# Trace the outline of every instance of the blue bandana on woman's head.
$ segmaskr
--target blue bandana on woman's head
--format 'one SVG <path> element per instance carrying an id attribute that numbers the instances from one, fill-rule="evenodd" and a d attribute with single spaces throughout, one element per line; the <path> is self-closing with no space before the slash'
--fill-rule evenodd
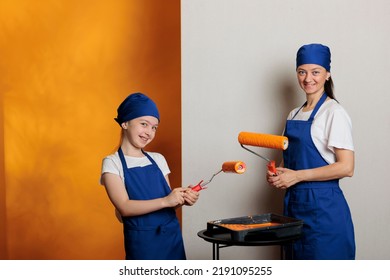
<path id="1" fill-rule="evenodd" d="M 315 64 L 319 65 L 323 67 L 329 72 L 330 72 L 331 65 L 330 67 L 331 60 L 331 56 L 330 49 L 326 46 L 319 44 L 308 44 L 310 45 L 305 45 L 300 48 L 297 53 L 296 62 L 296 67 L 297 69 L 300 65 L 307 64 Z"/>
<path id="2" fill-rule="evenodd" d="M 156 105 L 150 98 L 145 95 L 141 93 L 133 93 L 126 98 L 120 105 L 117 110 L 118 115 L 115 121 L 120 125 L 123 123 L 139 117 L 146 116 L 151 116 L 155 117 L 160 121 L 159 113 Z"/>

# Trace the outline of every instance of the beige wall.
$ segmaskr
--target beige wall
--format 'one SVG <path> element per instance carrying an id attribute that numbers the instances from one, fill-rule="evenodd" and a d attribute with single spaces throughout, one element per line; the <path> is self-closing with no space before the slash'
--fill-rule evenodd
<path id="1" fill-rule="evenodd" d="M 247 162 L 248 168 L 244 175 L 221 174 L 216 177 L 195 207 L 185 209 L 183 213 L 184 234 L 189 258 L 195 259 L 211 259 L 211 245 L 198 237 L 197 232 L 206 227 L 206 222 L 210 220 L 281 211 L 283 193 L 271 189 L 265 181 L 265 162 L 244 150 L 238 145 L 237 136 L 241 130 L 275 134 L 282 133 L 286 116 L 291 109 L 302 104 L 304 99 L 295 79 L 295 53 L 302 44 L 317 42 L 329 45 L 332 51 L 332 73 L 335 84 L 336 96 L 349 113 L 353 121 L 356 152 L 355 176 L 341 181 L 341 186 L 349 203 L 355 223 L 358 259 L 390 259 L 387 242 L 390 231 L 388 220 L 390 211 L 387 163 L 390 152 L 388 141 L 390 134 L 390 96 L 388 92 L 390 35 L 390 2 L 385 0 L 334 0 L 322 1 L 298 0 L 294 1 L 222 0 L 182 0 L 182 67 L 183 129 L 183 184 L 194 183 L 201 179 L 206 179 L 219 169 L 223 162 L 229 160 L 242 160 Z M 278 257 L 278 248 L 260 248 L 233 247 L 221 249 L 221 259 L 272 259 Z M 260 148 L 256 151 L 280 161 L 280 153 Z"/>
<path id="2" fill-rule="evenodd" d="M 171 181 L 173 186 L 179 186 L 181 181 L 180 60 L 180 0 L 160 1 L 156 0 L 138 1 L 134 0 L 104 1 L 9 1 L 0 2 L 0 89 L 1 93 L 0 124 L 1 137 L 0 144 L 0 259 L 124 259 L 121 224 L 116 221 L 113 209 L 99 181 L 101 161 L 104 156 L 114 151 L 119 141 L 119 126 L 114 122 L 117 106 L 130 92 L 141 91 L 151 96 L 158 104 L 162 120 L 155 143 L 149 148 L 165 154 L 172 171 Z"/>

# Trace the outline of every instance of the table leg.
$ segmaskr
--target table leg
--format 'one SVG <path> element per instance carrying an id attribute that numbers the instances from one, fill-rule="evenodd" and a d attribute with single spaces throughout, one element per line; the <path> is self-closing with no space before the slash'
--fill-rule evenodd
<path id="1" fill-rule="evenodd" d="M 284 246 L 282 245 L 280 245 L 280 259 L 283 260 L 285 259 L 284 252 Z"/>
<path id="2" fill-rule="evenodd" d="M 279 247 L 281 247 L 281 259 L 284 260 L 292 260 L 294 259 L 293 252 L 294 241 L 292 241 L 285 244 L 283 244 Z"/>
<path id="3" fill-rule="evenodd" d="M 217 243 L 212 243 L 213 245 L 213 260 L 219 260 L 219 244 Z"/>

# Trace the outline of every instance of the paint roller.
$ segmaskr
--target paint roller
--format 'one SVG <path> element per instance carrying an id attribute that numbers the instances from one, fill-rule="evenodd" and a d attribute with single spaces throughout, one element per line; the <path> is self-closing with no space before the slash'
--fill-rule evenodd
<path id="1" fill-rule="evenodd" d="M 264 134 L 249 132 L 240 132 L 238 136 L 238 140 L 242 147 L 246 150 L 260 157 L 268 162 L 267 166 L 269 171 L 276 174 L 276 170 L 275 161 L 268 159 L 268 158 L 257 153 L 244 146 L 245 145 L 260 147 L 276 149 L 286 150 L 288 146 L 288 138 L 284 136 L 273 135 L 269 134 Z"/>
<path id="2" fill-rule="evenodd" d="M 192 187 L 192 190 L 197 191 L 199 191 L 208 187 L 204 187 L 211 182 L 215 176 L 222 172 L 227 173 L 232 173 L 241 174 L 245 172 L 246 170 L 246 165 L 244 162 L 240 161 L 229 161 L 223 163 L 221 170 L 212 175 L 212 177 L 207 181 L 206 182 L 200 181 L 196 186 Z"/>

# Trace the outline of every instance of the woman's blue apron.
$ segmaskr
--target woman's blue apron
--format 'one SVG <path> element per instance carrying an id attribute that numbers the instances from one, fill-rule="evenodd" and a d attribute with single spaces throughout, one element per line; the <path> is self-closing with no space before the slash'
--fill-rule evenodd
<path id="1" fill-rule="evenodd" d="M 126 255 L 126 259 L 141 260 L 182 260 L 186 258 L 180 226 L 174 208 L 165 208 L 160 210 L 143 215 L 127 217 L 122 217 L 124 229 L 124 238 Z M 118 153 L 120 157 L 124 171 L 125 184 L 129 199 L 136 200 L 147 200 L 159 198 L 167 196 L 172 191 L 155 161 L 145 152 L 143 152 L 152 164 L 142 167 L 127 168 L 125 158 L 121 148 L 119 148 Z"/>
<path id="2" fill-rule="evenodd" d="M 342 191 L 339 186 L 339 180 L 330 180 L 328 181 L 323 181 L 301 182 L 287 189 L 284 201 L 284 215 L 301 219 L 304 221 L 302 238 L 294 243 L 292 252 L 287 252 L 287 256 L 291 256 L 295 259 L 355 259 L 355 247 L 354 230 L 351 216 L 349 208 Z M 296 116 L 286 122 L 285 135 L 289 140 L 289 148 L 283 152 L 284 167 L 295 170 L 309 169 L 324 166 L 328 164 L 320 154 L 312 140 L 311 133 L 311 125 L 318 110 L 325 101 L 328 96 L 324 93 L 315 107 L 308 121 L 293 120 Z"/>

